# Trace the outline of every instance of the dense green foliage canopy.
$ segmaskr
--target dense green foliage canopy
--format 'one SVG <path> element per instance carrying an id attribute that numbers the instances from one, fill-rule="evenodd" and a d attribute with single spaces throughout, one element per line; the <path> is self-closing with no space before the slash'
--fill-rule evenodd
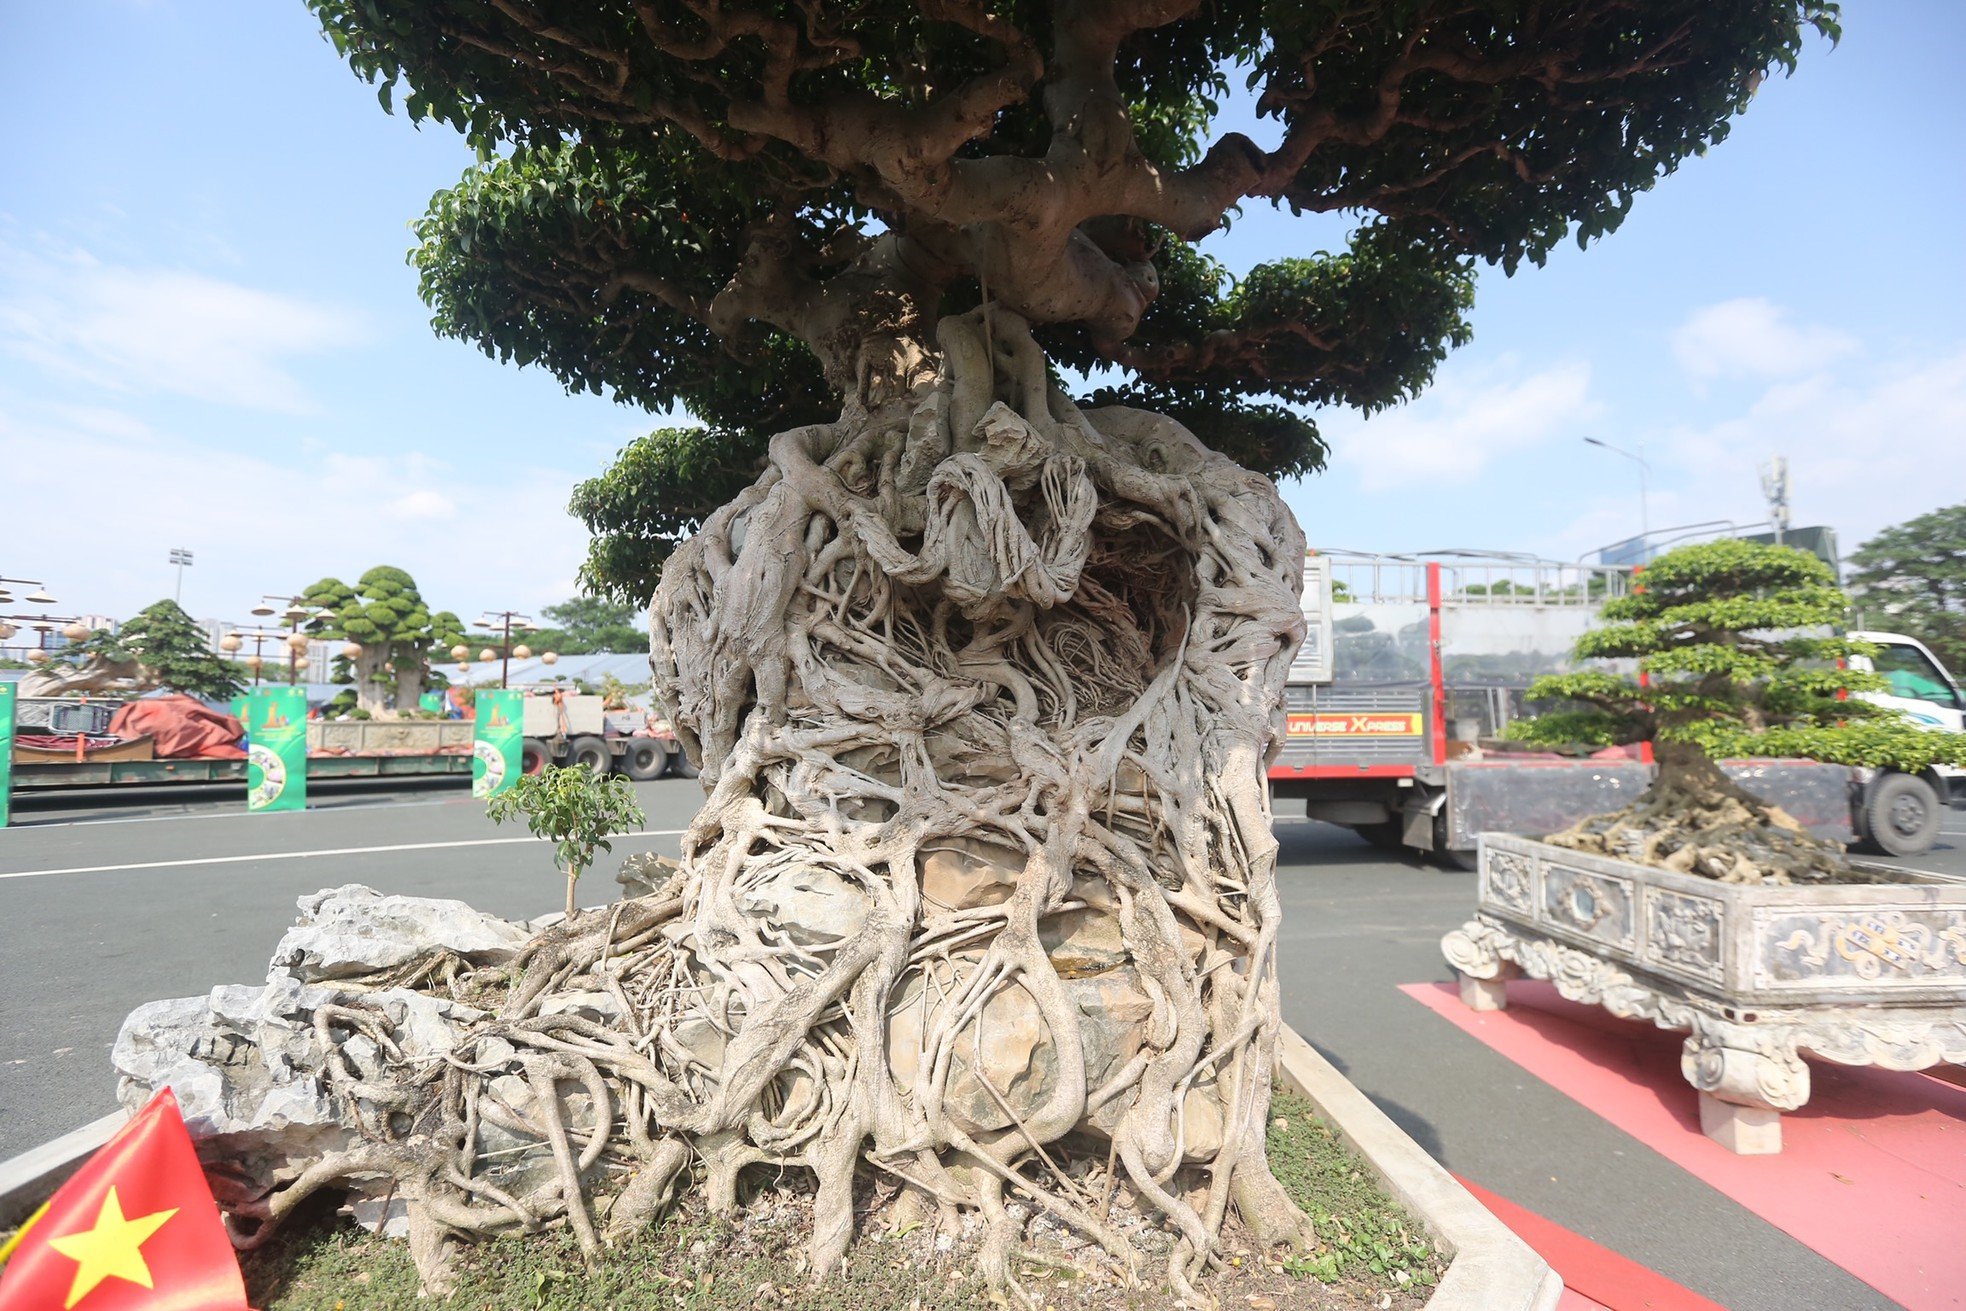
<path id="1" fill-rule="evenodd" d="M 450 611 L 431 612 L 410 574 L 394 566 L 379 566 L 366 571 L 353 587 L 334 577 L 324 577 L 306 589 L 299 600 L 307 607 L 328 609 L 332 617 L 305 622 L 303 630 L 316 637 L 350 640 L 360 645 L 363 653 L 353 662 L 338 656 L 335 663 L 336 682 L 352 676 L 361 684 L 391 693 L 404 684 L 420 692 L 427 678 L 430 652 L 466 640 L 462 621 Z"/>
<path id="2" fill-rule="evenodd" d="M 665 428 L 630 447 L 613 473 L 580 488 L 573 508 L 599 534 L 584 582 L 617 599 L 644 599 L 671 541 L 754 473 L 769 433 L 827 418 L 917 359 L 895 343 L 930 345 L 935 318 L 988 302 L 1024 316 L 1056 363 L 1108 382 L 1094 399 L 1158 407 L 1252 468 L 1284 476 L 1316 469 L 1324 451 L 1304 406 L 1384 407 L 1414 394 L 1467 331 L 1475 264 L 1539 263 L 1566 236 L 1585 243 L 1618 227 L 1639 192 L 1724 135 L 1770 68 L 1793 68 L 1806 28 L 1837 35 L 1829 0 L 997 0 L 747 0 L 661 5 L 629 0 L 307 0 L 336 48 L 389 106 L 462 130 L 485 161 L 432 201 L 412 257 L 439 330 L 588 390 L 699 419 L 702 429 Z M 1196 246 L 1251 202 L 1352 217 L 1348 244 L 1233 275 Z M 1271 146 L 1216 127 L 1219 110 L 1246 87 Z"/>
<path id="3" fill-rule="evenodd" d="M 1528 692 L 1532 702 L 1582 704 L 1512 723 L 1510 737 L 1549 745 L 1626 743 L 1653 740 L 1693 744 L 1710 758 L 1789 757 L 1915 771 L 1937 762 L 1966 763 L 1966 735 L 1923 731 L 1902 716 L 1848 694 L 1886 690 L 1882 677 L 1836 666 L 1841 657 L 1874 652 L 1870 645 L 1830 634 L 1846 613 L 1846 601 L 1827 563 L 1793 548 L 1725 540 L 1686 546 L 1661 555 L 1641 572 L 1631 594 L 1605 602 L 1603 626 L 1587 632 L 1576 644 L 1579 658 L 1635 661 L 1648 685 L 1626 674 L 1595 671 L 1540 677 Z"/>
<path id="4" fill-rule="evenodd" d="M 1936 510 L 1888 529 L 1863 544 L 1850 558 L 1855 569 L 1850 578 L 1862 627 L 1902 632 L 1923 641 L 1951 671 L 1966 669 L 1966 504 Z"/>
<path id="5" fill-rule="evenodd" d="M 552 625 L 527 634 L 525 641 L 535 653 L 551 650 L 563 654 L 645 651 L 650 643 L 646 623 L 633 605 L 585 597 L 578 597 L 558 605 L 545 607 L 543 615 Z"/>
<path id="6" fill-rule="evenodd" d="M 162 688 L 207 701 L 227 701 L 242 691 L 236 664 L 214 652 L 204 628 L 171 599 L 162 599 L 125 621 L 115 633 L 100 629 L 85 640 L 63 650 L 63 661 L 78 664 L 95 654 L 114 661 L 137 660 Z"/>

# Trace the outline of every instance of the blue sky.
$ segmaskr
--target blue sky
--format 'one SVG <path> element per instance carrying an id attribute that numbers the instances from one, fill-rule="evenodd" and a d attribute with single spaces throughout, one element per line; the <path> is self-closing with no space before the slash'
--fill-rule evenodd
<path id="1" fill-rule="evenodd" d="M 568 491 L 652 420 L 432 335 L 405 262 L 410 222 L 472 159 L 454 135 L 382 114 L 373 91 L 340 65 L 299 0 L 74 0 L 0 8 L 0 574 L 46 579 L 67 609 L 124 616 L 171 590 L 169 547 L 195 550 L 183 600 L 196 615 L 240 619 L 259 596 L 388 562 L 410 569 L 431 601 L 460 611 L 548 605 L 571 594 L 584 531 L 562 512 Z M 1847 550 L 1889 523 L 1966 499 L 1966 260 L 1959 234 L 1966 205 L 1966 109 L 1953 66 L 1966 43 L 1966 6 L 1955 0 L 1862 0 L 1849 6 L 1842 46 L 1812 43 L 1793 79 L 1771 78 L 1727 141 L 1642 196 L 1622 230 L 1583 253 L 1571 246 L 1512 279 L 1485 270 L 1474 315 L 1475 337 L 1417 403 L 1372 418 L 1320 415 L 1335 452 L 1327 473 L 1284 489 L 1314 545 L 1379 551 L 1475 546 L 1571 558 L 1637 531 L 1637 468 L 1580 438 L 1645 449 L 1653 527 L 1764 516 L 1755 468 L 1778 452 L 1791 460 L 1796 523 L 1836 526 Z M 1253 209 L 1211 248 L 1235 270 L 1342 240 L 1339 230 Z"/>

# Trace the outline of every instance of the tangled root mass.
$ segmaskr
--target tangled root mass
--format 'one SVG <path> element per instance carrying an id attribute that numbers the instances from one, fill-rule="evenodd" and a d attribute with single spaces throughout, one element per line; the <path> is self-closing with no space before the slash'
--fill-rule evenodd
<path id="1" fill-rule="evenodd" d="M 700 767 L 708 800 L 686 833 L 680 869 L 655 894 L 583 914 L 535 939 L 492 1014 L 469 1022 L 442 1060 L 392 1059 L 387 1018 L 356 1003 L 323 1021 L 340 1041 L 364 1034 L 387 1074 L 330 1061 L 330 1081 L 365 1124 L 363 1146 L 324 1157 L 258 1209 L 273 1221 L 323 1182 L 379 1174 L 409 1205 L 413 1246 L 429 1282 L 442 1286 L 444 1245 L 456 1236 L 526 1230 L 563 1216 L 586 1249 L 649 1222 L 697 1166 L 712 1207 L 734 1208 L 743 1171 L 808 1169 L 818 1184 L 809 1253 L 817 1276 L 836 1268 L 851 1240 L 855 1178 L 870 1172 L 904 1189 L 923 1218 L 949 1223 L 971 1208 L 985 1218 L 984 1270 L 1014 1291 L 1012 1197 L 1081 1230 L 1127 1275 L 1150 1273 L 1190 1296 L 1231 1206 L 1263 1242 L 1300 1239 L 1305 1223 L 1269 1173 L 1263 1134 L 1279 1027 L 1275 854 L 1265 781 L 1289 659 L 1300 637 L 1301 533 L 1271 484 L 1205 448 L 1171 420 L 1122 407 L 1081 413 L 1055 389 L 1024 325 L 1002 313 L 943 320 L 939 370 L 840 420 L 775 437 L 768 470 L 669 561 L 652 613 L 655 686 Z M 1164 1272 L 1148 1272 L 1062 1159 L 1095 1152 L 1180 1234 Z M 522 1176 L 500 1165 L 501 1153 L 552 1163 Z"/>
<path id="2" fill-rule="evenodd" d="M 1863 881 L 1851 868 L 1840 844 L 1816 836 L 1785 811 L 1744 790 L 1694 747 L 1666 742 L 1659 747 L 1660 775 L 1646 792 L 1620 811 L 1588 817 L 1545 840 L 1554 845 L 1735 883 L 1777 885 Z"/>

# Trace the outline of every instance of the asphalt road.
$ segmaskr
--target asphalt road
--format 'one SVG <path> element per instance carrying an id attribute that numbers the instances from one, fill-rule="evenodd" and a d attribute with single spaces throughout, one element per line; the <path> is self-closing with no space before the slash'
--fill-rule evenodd
<path id="1" fill-rule="evenodd" d="M 33 799 L 0 834 L 0 1159 L 18 1153 L 115 1108 L 107 1055 L 124 1015 L 141 1002 L 258 979 L 301 894 L 351 881 L 410 895 L 457 897 L 500 915 L 524 919 L 558 907 L 562 891 L 549 848 L 513 828 L 497 829 L 455 784 L 323 788 L 309 812 L 244 816 L 239 799 L 194 789 L 90 800 Z M 1382 855 L 1342 829 L 1280 818 L 1286 923 L 1280 954 L 1286 1017 L 1427 1149 L 1455 1170 L 1738 1311 L 1890 1307 L 1892 1303 L 1395 990 L 1400 984 L 1449 979 L 1437 942 L 1472 910 L 1472 876 Z M 648 818 L 643 835 L 617 840 L 616 851 L 677 851 L 677 837 L 701 797 L 695 783 L 672 780 L 637 786 Z M 1950 813 L 1940 847 L 1912 863 L 1966 876 L 1966 815 Z M 611 861 L 582 890 L 590 903 L 612 896 Z"/>

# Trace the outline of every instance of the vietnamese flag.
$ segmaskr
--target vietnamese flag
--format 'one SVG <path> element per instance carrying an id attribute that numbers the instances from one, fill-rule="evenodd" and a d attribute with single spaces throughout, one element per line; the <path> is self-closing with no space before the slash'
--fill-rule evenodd
<path id="1" fill-rule="evenodd" d="M 15 1238 L 12 1254 L 0 1268 L 0 1311 L 248 1311 L 237 1259 L 172 1093 L 166 1087 L 79 1169 Z"/>

